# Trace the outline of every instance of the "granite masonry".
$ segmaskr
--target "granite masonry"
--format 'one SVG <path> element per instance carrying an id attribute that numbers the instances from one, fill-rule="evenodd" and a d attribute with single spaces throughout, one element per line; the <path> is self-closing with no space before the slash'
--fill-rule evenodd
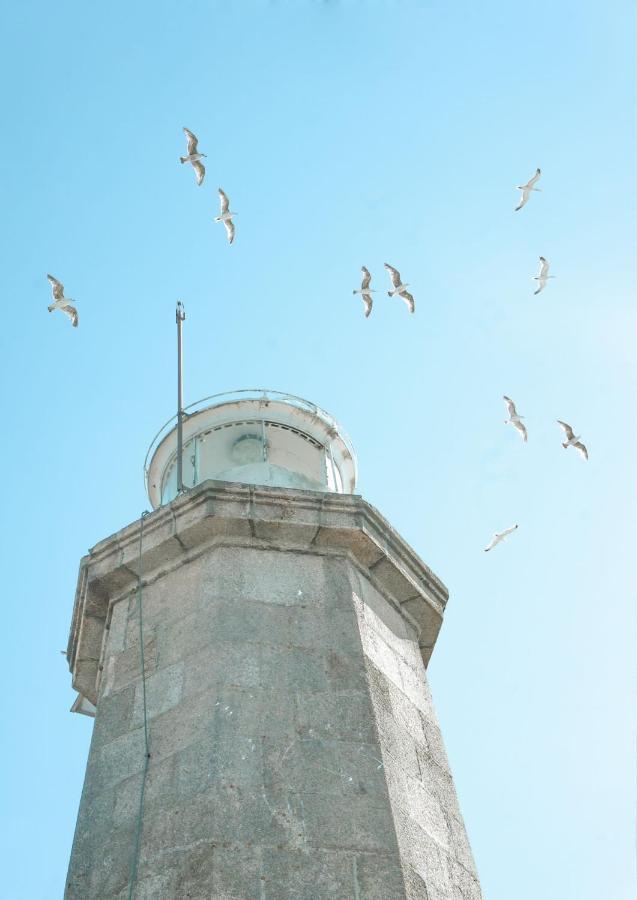
<path id="1" fill-rule="evenodd" d="M 96 707 L 94 730 L 66 887 L 66 900 L 126 900 L 139 836 L 134 898 L 205 900 L 479 900 L 481 892 L 426 678 L 426 667 L 440 627 L 448 592 L 377 511 L 358 496 L 207 481 L 97 545 L 81 562 L 69 648 L 74 688 Z M 140 640 L 138 575 L 142 574 L 142 646 Z M 150 757 L 145 759 L 144 686 Z M 143 807 L 140 819 L 140 794 L 147 761 Z M 141 677 L 141 645 L 144 651 L 145 686 Z"/>

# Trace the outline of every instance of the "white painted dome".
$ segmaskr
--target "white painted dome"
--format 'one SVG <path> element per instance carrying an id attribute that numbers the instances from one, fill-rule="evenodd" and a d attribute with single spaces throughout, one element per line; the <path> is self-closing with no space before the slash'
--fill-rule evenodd
<path id="1" fill-rule="evenodd" d="M 183 485 L 188 488 L 208 479 L 340 493 L 354 493 L 357 476 L 356 457 L 350 441 L 333 418 L 314 404 L 295 396 L 267 390 L 255 389 L 216 395 L 204 399 L 186 408 L 183 423 Z M 154 509 L 170 501 L 177 495 L 177 428 L 175 416 L 156 435 L 146 456 L 145 475 L 148 496 Z"/>

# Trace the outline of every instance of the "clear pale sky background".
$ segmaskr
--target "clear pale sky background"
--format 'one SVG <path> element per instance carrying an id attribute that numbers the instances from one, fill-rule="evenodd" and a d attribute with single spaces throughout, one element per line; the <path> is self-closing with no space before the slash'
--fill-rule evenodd
<path id="1" fill-rule="evenodd" d="M 186 305 L 186 400 L 233 388 L 264 386 L 306 396 L 334 414 L 351 436 L 359 456 L 359 492 L 382 512 L 450 588 L 451 596 L 429 674 L 486 900 L 630 900 L 635 891 L 635 422 L 635 135 L 635 5 L 630 0 L 539 2 L 244 2 L 23 2 L 0 13 L 2 106 L 0 153 L 3 431 L 1 729 L 3 895 L 12 900 L 61 898 L 93 721 L 67 712 L 74 698 L 64 657 L 79 561 L 87 548 L 135 519 L 148 505 L 141 476 L 145 451 L 156 429 L 174 412 L 174 304 L 179 297 Z M 77 331 L 62 314 L 48 315 L 48 271 L 62 280 L 81 313 Z M 184 124 L 196 133 L 208 158 L 204 186 L 180 163 Z M 385 260 L 398 267 L 414 289 L 416 315 L 386 295 Z M 238 214 L 235 246 L 215 222 L 218 184 L 227 191 Z M 590 462 L 561 447 L 556 417 L 572 422 L 590 448 Z M 380 293 L 369 321 L 353 291 L 366 264 Z M 528 445 L 504 424 L 503 392 L 513 397 L 528 421 Z M 518 214 L 516 186 L 530 176 L 541 165 L 543 190 Z M 538 298 L 532 295 L 540 253 L 549 259 L 555 279 Z M 483 554 L 492 533 L 517 522 L 520 530 L 504 545 Z"/>

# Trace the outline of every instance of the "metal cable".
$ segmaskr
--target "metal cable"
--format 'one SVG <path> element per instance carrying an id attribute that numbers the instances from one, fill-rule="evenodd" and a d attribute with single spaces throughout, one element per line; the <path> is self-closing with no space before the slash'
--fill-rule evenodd
<path id="1" fill-rule="evenodd" d="M 139 627 L 140 659 L 143 711 L 144 741 L 145 755 L 140 794 L 139 807 L 131 860 L 128 900 L 133 900 L 137 876 L 143 817 L 143 811 L 146 780 L 150 760 L 147 707 L 144 646 L 143 638 L 142 573 L 142 555 L 143 525 L 145 517 L 149 515 L 149 511 L 144 511 L 140 517 L 138 568 L 138 584 L 137 588 Z"/>

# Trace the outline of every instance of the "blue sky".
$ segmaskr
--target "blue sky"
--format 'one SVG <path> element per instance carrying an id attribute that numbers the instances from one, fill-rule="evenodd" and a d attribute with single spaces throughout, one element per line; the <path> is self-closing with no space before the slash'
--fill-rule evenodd
<path id="1" fill-rule="evenodd" d="M 92 723 L 67 711 L 74 697 L 64 658 L 79 560 L 89 546 L 134 520 L 146 506 L 141 466 L 151 436 L 174 409 L 174 303 L 186 302 L 186 401 L 227 389 L 264 386 L 305 396 L 335 414 L 351 436 L 359 456 L 359 492 L 385 515 L 450 588 L 451 598 L 429 674 L 486 900 L 629 900 L 635 888 L 635 754 L 634 423 L 623 419 L 635 398 L 635 121 L 634 4 L 621 0 L 550 3 L 310 2 L 48 4 L 26 0 L 2 10 L 0 190 L 5 325 L 0 334 L 6 428 L 2 525 L 4 588 L 1 742 L 3 895 L 40 900 L 62 895 Z M 202 188 L 177 160 L 184 151 L 183 124 L 194 130 L 209 158 Z M 62 280 L 81 313 L 77 331 L 61 314 L 47 315 L 49 271 Z M 398 267 L 414 289 L 416 315 L 385 296 L 385 260 Z M 238 212 L 236 244 L 229 248 L 214 218 L 220 184 Z M 556 417 L 571 421 L 589 445 L 590 462 L 561 449 Z M 380 291 L 370 320 L 352 293 L 365 263 Z M 503 392 L 514 398 L 530 429 L 527 446 L 504 423 Z M 514 186 L 529 177 L 541 165 L 543 190 L 518 214 Z M 557 278 L 536 298 L 532 280 L 542 253 Z M 520 530 L 492 554 L 481 552 L 493 532 L 517 521 Z"/>

